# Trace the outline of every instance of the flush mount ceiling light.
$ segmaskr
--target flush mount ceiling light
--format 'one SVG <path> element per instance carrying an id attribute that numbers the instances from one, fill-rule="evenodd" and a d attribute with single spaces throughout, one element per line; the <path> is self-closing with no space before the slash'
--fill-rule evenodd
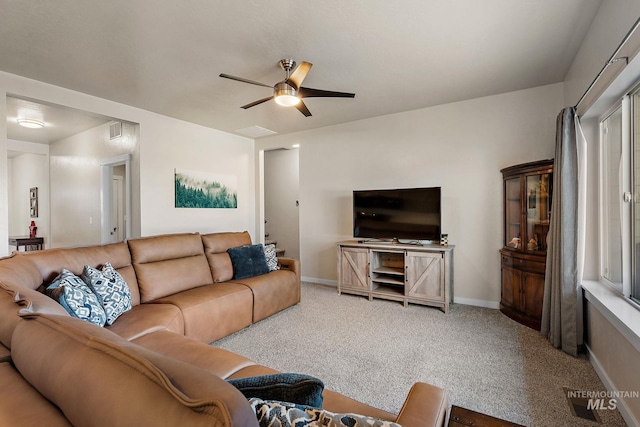
<path id="1" fill-rule="evenodd" d="M 17 123 L 21 126 L 32 129 L 43 128 L 45 124 L 44 123 L 43 121 L 31 118 L 25 118 L 19 117 L 21 118 L 17 118 Z"/>

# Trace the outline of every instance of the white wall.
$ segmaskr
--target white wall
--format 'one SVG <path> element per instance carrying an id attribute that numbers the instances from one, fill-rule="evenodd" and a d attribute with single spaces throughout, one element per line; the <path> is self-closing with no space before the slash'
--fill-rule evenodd
<path id="1" fill-rule="evenodd" d="M 48 181 L 49 173 L 49 145 L 16 140 L 7 140 L 7 146 L 16 156 L 8 161 L 7 175 L 8 181 L 7 193 L 8 197 L 8 220 L 9 235 L 28 235 L 28 227 L 33 219 L 37 225 L 37 237 L 44 237 L 44 248 L 49 247 L 49 202 L 50 198 Z M 32 187 L 38 187 L 38 218 L 31 219 L 29 209 L 30 201 L 29 192 Z"/>
<path id="2" fill-rule="evenodd" d="M 140 235 L 188 231 L 248 230 L 255 239 L 255 189 L 254 144 L 252 140 L 178 120 L 147 111 L 7 73 L 0 72 L 0 99 L 5 98 L 7 94 L 39 100 L 86 111 L 139 124 L 139 140 L 140 162 L 132 164 L 133 210 L 138 209 Z M 239 181 L 239 208 L 224 211 L 213 209 L 191 210 L 174 208 L 173 197 L 173 171 L 175 167 L 226 174 L 237 174 Z M 0 256 L 8 254 L 8 193 L 6 120 L 0 120 Z M 0 101 L 0 117 L 6 116 L 6 103 Z"/>
<path id="3" fill-rule="evenodd" d="M 187 232 L 249 231 L 254 242 L 259 240 L 254 231 L 255 219 L 255 193 L 254 144 L 252 140 L 204 127 L 156 115 L 145 124 L 140 124 L 141 150 L 141 200 L 142 234 L 149 235 L 182 231 Z M 226 175 L 235 175 L 238 180 L 238 209 L 197 209 L 175 208 L 174 189 L 174 172 L 175 168 Z"/>
<path id="4" fill-rule="evenodd" d="M 604 0 L 601 5 L 586 35 L 565 79 L 565 102 L 567 106 L 575 105 L 608 60 L 640 15 L 640 2 L 636 0 Z"/>
<path id="5" fill-rule="evenodd" d="M 45 237 L 45 247 L 48 247 L 49 227 L 49 188 L 48 183 L 49 167 L 47 155 L 42 154 L 24 153 L 9 160 L 10 165 L 9 171 L 11 184 L 11 191 L 9 191 L 10 235 L 25 236 L 29 234 L 29 226 L 31 221 L 35 221 L 37 227 L 37 237 Z M 38 188 L 38 218 L 30 218 L 30 190 L 33 186 Z"/>
<path id="6" fill-rule="evenodd" d="M 51 229 L 51 247 L 67 247 L 102 243 L 101 174 L 102 170 L 100 161 L 123 154 L 135 154 L 137 150 L 137 140 L 131 135 L 133 124 L 123 124 L 123 136 L 110 141 L 109 122 L 50 144 Z M 129 128 L 129 135 L 124 131 Z"/>
<path id="7" fill-rule="evenodd" d="M 498 251 L 502 246 L 502 177 L 499 169 L 516 164 L 553 157 L 555 142 L 555 118 L 563 106 L 563 84 L 536 88 L 364 120 L 304 132 L 261 139 L 256 142 L 257 150 L 300 143 L 300 223 L 302 276 L 333 282 L 336 278 L 336 242 L 352 238 L 352 191 L 356 189 L 442 186 L 442 231 L 449 234 L 449 243 L 455 245 L 454 296 L 460 302 L 496 307 L 500 299 L 500 259 Z"/>

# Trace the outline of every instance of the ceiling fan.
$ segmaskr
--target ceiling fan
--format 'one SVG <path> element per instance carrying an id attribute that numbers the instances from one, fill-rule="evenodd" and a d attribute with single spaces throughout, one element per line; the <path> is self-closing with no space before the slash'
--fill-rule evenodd
<path id="1" fill-rule="evenodd" d="M 312 66 L 309 62 L 301 62 L 296 68 L 296 62 L 292 59 L 284 59 L 278 62 L 280 66 L 286 73 L 286 79 L 271 86 L 263 83 L 222 73 L 220 77 L 260 86 L 272 88 L 274 92 L 272 96 L 264 98 L 242 106 L 243 109 L 247 109 L 273 99 L 280 105 L 289 107 L 294 106 L 303 114 L 307 117 L 312 115 L 301 98 L 319 97 L 355 98 L 355 94 L 351 93 L 331 91 L 301 87 L 302 83 Z"/>

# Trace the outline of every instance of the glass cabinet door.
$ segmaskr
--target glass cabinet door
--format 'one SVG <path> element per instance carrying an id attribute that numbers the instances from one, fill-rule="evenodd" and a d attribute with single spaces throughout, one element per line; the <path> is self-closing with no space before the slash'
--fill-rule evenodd
<path id="1" fill-rule="evenodd" d="M 516 249 L 521 249 L 521 229 L 522 207 L 520 181 L 520 177 L 504 180 L 505 190 L 505 232 L 504 236 L 505 240 L 504 245 Z"/>
<path id="2" fill-rule="evenodd" d="M 546 250 L 547 246 L 546 239 L 549 228 L 549 224 L 551 204 L 551 195 L 552 173 L 539 174 L 526 176 L 525 188 L 526 220 L 526 236 L 522 237 L 526 239 L 522 243 L 522 248 L 527 251 L 537 251 Z"/>

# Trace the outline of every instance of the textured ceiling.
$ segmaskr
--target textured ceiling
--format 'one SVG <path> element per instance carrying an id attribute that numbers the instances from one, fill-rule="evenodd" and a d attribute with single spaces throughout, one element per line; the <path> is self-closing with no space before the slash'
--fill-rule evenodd
<path id="1" fill-rule="evenodd" d="M 34 1 L 0 0 L 0 66 L 1 70 L 229 132 L 255 125 L 285 133 L 549 84 L 563 81 L 601 1 L 597 0 L 410 0 L 395 2 L 381 0 L 327 0 L 314 2 L 301 0 L 235 1 L 80 0 Z M 240 106 L 272 94 L 269 88 L 245 84 L 217 77 L 223 72 L 272 85 L 285 77 L 277 62 L 288 57 L 314 64 L 303 86 L 356 93 L 355 99 L 312 98 L 305 101 L 313 116 L 306 118 L 294 108 L 283 108 L 271 101 L 244 111 Z"/>

